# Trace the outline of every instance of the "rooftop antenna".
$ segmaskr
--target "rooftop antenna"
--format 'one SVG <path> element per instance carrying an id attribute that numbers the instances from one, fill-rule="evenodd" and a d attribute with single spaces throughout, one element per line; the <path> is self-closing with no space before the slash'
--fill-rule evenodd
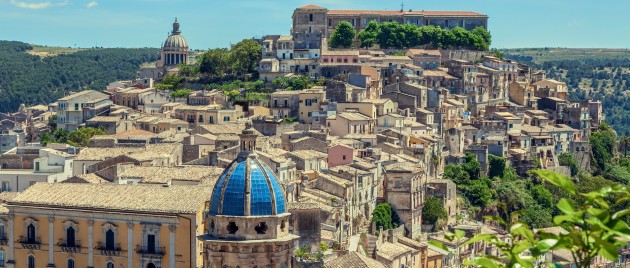
<path id="1" fill-rule="evenodd" d="M 403 12 L 404 10 L 404 2 L 401 2 L 401 10 L 399 11 Z"/>

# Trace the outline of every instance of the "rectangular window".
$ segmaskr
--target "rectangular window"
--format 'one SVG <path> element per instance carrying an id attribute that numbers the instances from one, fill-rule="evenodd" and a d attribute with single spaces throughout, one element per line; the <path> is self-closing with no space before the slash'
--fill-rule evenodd
<path id="1" fill-rule="evenodd" d="M 329 19 L 328 22 L 328 26 L 331 27 L 332 25 L 332 19 Z"/>
<path id="2" fill-rule="evenodd" d="M 75 110 L 79 110 L 79 103 L 75 103 L 75 104 L 74 107 L 75 105 Z"/>
<path id="3" fill-rule="evenodd" d="M 213 116 L 210 116 L 209 119 L 209 124 L 214 124 Z"/>
<path id="4" fill-rule="evenodd" d="M 312 22 L 313 20 L 313 14 L 309 14 L 309 21 Z"/>
<path id="5" fill-rule="evenodd" d="M 224 120 L 225 122 L 229 122 L 230 121 L 230 117 L 228 116 L 224 116 Z"/>
<path id="6" fill-rule="evenodd" d="M 199 115 L 198 118 L 198 122 L 203 123 L 203 115 Z"/>
<path id="7" fill-rule="evenodd" d="M 147 249 L 148 253 L 155 253 L 156 247 L 156 242 L 155 235 L 151 234 L 150 234 L 148 235 L 147 236 Z"/>
<path id="8" fill-rule="evenodd" d="M 9 182 L 2 182 L 2 192 L 6 192 L 10 191 L 9 186 Z"/>

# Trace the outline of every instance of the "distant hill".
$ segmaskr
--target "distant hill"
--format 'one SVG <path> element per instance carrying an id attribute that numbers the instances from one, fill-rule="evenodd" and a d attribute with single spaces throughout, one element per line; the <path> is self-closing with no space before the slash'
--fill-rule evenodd
<path id="1" fill-rule="evenodd" d="M 616 130 L 618 134 L 630 136 L 630 51 L 626 49 L 578 49 L 556 48 L 541 48 L 537 49 L 514 49 L 502 50 L 505 57 L 546 70 L 548 78 L 552 78 L 566 82 L 570 92 L 570 98 L 576 100 L 583 100 L 587 99 L 602 100 L 606 121 Z"/>
<path id="2" fill-rule="evenodd" d="M 52 102 L 65 95 L 70 91 L 78 91 L 84 89 L 104 90 L 108 83 L 118 80 L 135 78 L 139 65 L 157 60 L 159 50 L 153 48 L 133 49 L 117 48 L 95 49 L 81 49 L 35 46 L 21 42 L 9 41 L 0 41 L 0 112 L 15 112 L 21 103 L 28 105 L 40 104 Z"/>

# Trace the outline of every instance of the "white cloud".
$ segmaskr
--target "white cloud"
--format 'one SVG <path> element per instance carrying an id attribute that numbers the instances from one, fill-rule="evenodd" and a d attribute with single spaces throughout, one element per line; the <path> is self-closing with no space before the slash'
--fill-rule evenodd
<path id="1" fill-rule="evenodd" d="M 56 6 L 64 6 L 68 4 L 68 0 L 62 1 L 52 1 L 38 2 L 34 2 L 18 0 L 10 0 L 9 2 L 13 5 L 19 8 L 30 9 L 44 9 Z"/>
<path id="2" fill-rule="evenodd" d="M 97 6 L 99 4 L 95 1 L 90 1 L 92 2 L 87 3 L 86 7 L 88 8 L 92 8 Z"/>

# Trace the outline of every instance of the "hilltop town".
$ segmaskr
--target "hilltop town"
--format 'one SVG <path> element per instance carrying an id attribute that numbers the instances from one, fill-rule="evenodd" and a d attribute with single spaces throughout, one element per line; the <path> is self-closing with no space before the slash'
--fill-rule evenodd
<path id="1" fill-rule="evenodd" d="M 175 87 L 167 81 L 182 76 L 182 69 L 205 59 L 191 51 L 177 19 L 154 65 L 141 67 L 137 79 L 114 81 L 103 91 L 93 89 L 74 92 L 52 103 L 21 107 L 14 113 L 0 113 L 0 266 L 13 267 L 257 267 L 464 267 L 467 259 L 483 255 L 502 257 L 496 245 L 484 241 L 466 242 L 480 233 L 508 239 L 509 229 L 483 216 L 501 216 L 519 211 L 527 225 L 554 233 L 564 232 L 552 224 L 554 193 L 535 181 L 532 170 L 548 170 L 572 178 L 594 166 L 604 168 L 607 160 L 593 155 L 590 137 L 607 129 L 600 100 L 570 101 L 566 83 L 545 77 L 546 73 L 487 50 L 490 44 L 474 34 L 487 32 L 488 15 L 467 11 L 391 10 L 333 10 L 308 4 L 293 11 L 291 35 L 269 35 L 251 40 L 261 47 L 256 69 L 261 90 L 209 88 L 187 81 L 191 88 Z M 340 25 L 350 25 L 358 37 L 373 22 L 462 31 L 483 45 L 421 45 L 410 47 L 385 47 L 356 37 L 348 46 L 337 44 Z M 570 252 L 556 249 L 535 263 L 575 264 Z M 598 256 L 592 264 L 611 268 L 614 262 Z M 458 231 L 464 235 L 456 240 L 446 239 L 445 234 Z M 501 211 L 498 203 L 509 203 L 506 211 Z M 305 84 L 294 86 L 291 81 L 303 79 Z M 617 263 L 625 262 L 626 247 Z"/>

